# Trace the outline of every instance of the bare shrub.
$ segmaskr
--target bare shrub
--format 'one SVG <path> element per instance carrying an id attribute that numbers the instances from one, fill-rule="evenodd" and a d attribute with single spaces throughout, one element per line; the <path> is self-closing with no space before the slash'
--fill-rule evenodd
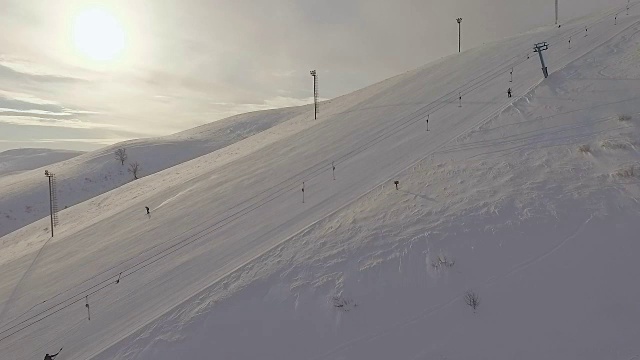
<path id="1" fill-rule="evenodd" d="M 334 307 L 346 312 L 347 312 L 358 306 L 358 305 L 354 300 L 346 298 L 341 295 L 336 295 L 332 297 L 332 304 Z"/>
<path id="2" fill-rule="evenodd" d="M 581 153 L 590 153 L 591 151 L 590 145 L 586 144 L 585 145 L 581 145 L 578 149 Z"/>
<path id="3" fill-rule="evenodd" d="M 624 178 L 630 178 L 635 176 L 635 166 L 631 165 L 618 169 L 612 174 L 617 177 Z"/>
<path id="4" fill-rule="evenodd" d="M 455 264 L 455 260 L 448 258 L 445 254 L 441 254 L 437 256 L 437 257 L 431 264 L 435 269 L 439 269 L 443 267 L 447 267 L 450 268 L 454 266 Z"/>
<path id="5" fill-rule="evenodd" d="M 628 150 L 634 147 L 633 146 L 629 141 L 627 141 L 619 139 L 605 139 L 607 140 L 602 140 L 600 143 L 601 147 L 605 149 L 616 150 Z"/>
<path id="6" fill-rule="evenodd" d="M 117 149 L 114 153 L 116 161 L 117 160 L 121 162 L 121 165 L 124 165 L 124 163 L 127 159 L 128 157 L 126 153 L 126 149 L 124 148 L 119 148 L 121 149 Z"/>
<path id="7" fill-rule="evenodd" d="M 134 180 L 138 179 L 138 174 L 140 170 L 140 167 L 139 163 L 135 162 L 131 163 L 129 163 L 129 165 L 128 172 L 132 173 L 133 177 L 134 175 Z"/>
<path id="8" fill-rule="evenodd" d="M 632 120 L 632 116 L 631 115 L 621 114 L 622 115 L 618 115 L 618 120 L 622 122 L 628 121 Z"/>
<path id="9" fill-rule="evenodd" d="M 480 303 L 479 295 L 475 292 L 471 290 L 470 290 L 465 293 L 464 297 L 465 303 L 469 306 L 475 311 L 478 307 Z"/>

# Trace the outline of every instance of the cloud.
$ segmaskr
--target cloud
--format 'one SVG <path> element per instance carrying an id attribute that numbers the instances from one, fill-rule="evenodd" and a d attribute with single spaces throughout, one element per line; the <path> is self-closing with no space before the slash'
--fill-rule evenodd
<path id="1" fill-rule="evenodd" d="M 46 100 L 33 95 L 18 92 L 2 90 L 0 88 L 0 98 L 9 99 L 26 103 L 41 105 L 57 105 L 58 103 L 54 101 L 50 100 Z"/>
<path id="2" fill-rule="evenodd" d="M 54 101 L 46 100 L 40 98 L 29 94 L 4 91 L 0 91 L 0 121 L 17 125 L 55 126 L 59 127 L 80 128 L 105 128 L 104 124 L 96 124 L 89 122 L 76 119 L 80 117 L 86 118 L 97 115 L 99 112 L 73 109 L 70 109 Z"/>
<path id="3" fill-rule="evenodd" d="M 244 104 L 232 103 L 214 102 L 210 103 L 209 111 L 210 111 L 221 117 L 233 116 L 233 115 L 264 110 L 288 107 L 293 107 L 307 105 L 313 102 L 313 98 L 302 99 L 278 96 L 264 101 L 265 102 L 254 104 L 246 103 Z"/>
<path id="4" fill-rule="evenodd" d="M 38 116 L 46 118 L 50 118 L 67 117 L 74 115 L 66 112 L 55 112 L 40 110 L 34 110 L 36 109 L 28 110 L 18 110 L 14 109 L 0 108 L 0 117 L 5 116 Z"/>
<path id="5" fill-rule="evenodd" d="M 61 75 L 44 72 L 30 66 L 30 64 L 23 62 L 11 62 L 4 59 L 0 58 L 0 79 L 6 80 L 25 81 L 29 81 L 45 83 L 72 83 L 83 82 L 86 80 L 66 75 Z"/>
<path id="6" fill-rule="evenodd" d="M 396 0 L 325 0 L 320 7 L 317 0 L 208 0 L 120 1 L 113 7 L 126 26 L 130 53 L 120 62 L 101 67 L 82 60 L 75 51 L 68 35 L 69 22 L 86 1 L 46 2 L 35 0 L 5 0 L 0 16 L 6 36 L 0 39 L 0 125 L 2 138 L 27 139 L 36 137 L 69 139 L 76 136 L 80 139 L 154 136 L 163 135 L 244 112 L 310 104 L 313 90 L 309 70 L 316 69 L 319 75 L 320 97 L 333 98 L 422 65 L 457 51 L 457 17 L 463 17 L 463 47 L 468 48 L 552 22 L 553 4 L 524 0 Z M 600 0 L 567 0 L 560 3 L 561 17 L 567 18 L 612 5 Z"/>
<path id="7" fill-rule="evenodd" d="M 272 72 L 272 75 L 276 77 L 287 78 L 288 78 L 292 77 L 296 75 L 296 71 L 294 70 L 283 70 L 281 71 L 276 71 Z"/>
<path id="8" fill-rule="evenodd" d="M 30 116 L 0 116 L 0 122 L 9 124 L 25 126 L 61 127 L 75 129 L 110 129 L 117 128 L 117 125 L 107 124 L 103 124 L 84 121 L 77 119 L 69 119 L 49 118 Z"/>
<path id="9" fill-rule="evenodd" d="M 67 138 L 69 139 L 61 138 L 53 138 L 49 139 L 45 138 L 35 140 L 31 140 L 31 142 L 40 143 L 55 143 L 59 142 L 72 143 L 82 143 L 104 145 L 110 145 L 116 143 L 125 141 L 131 139 L 127 138 Z M 2 139 L 0 142 L 4 142 Z"/>
<path id="10" fill-rule="evenodd" d="M 65 108 L 62 106 L 54 102 L 32 102 L 23 97 L 21 98 L 25 100 L 20 100 L 13 98 L 9 98 L 0 96 L 0 108 L 9 109 L 16 111 L 23 111 L 28 110 L 41 111 L 55 113 L 60 113 L 65 112 Z"/>

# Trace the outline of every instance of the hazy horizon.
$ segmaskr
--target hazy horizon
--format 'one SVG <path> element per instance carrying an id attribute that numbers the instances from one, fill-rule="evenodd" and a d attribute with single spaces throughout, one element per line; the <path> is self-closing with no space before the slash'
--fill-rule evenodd
<path id="1" fill-rule="evenodd" d="M 457 52 L 458 27 L 455 18 L 462 17 L 463 50 L 554 22 L 554 0 L 534 4 L 525 0 L 460 0 L 442 4 L 438 1 L 328 0 L 319 5 L 312 0 L 277 0 L 266 3 L 242 0 L 138 1 L 98 1 L 74 0 L 57 3 L 32 0 L 0 0 L 3 10 L 0 16 L 6 35 L 0 41 L 0 151 L 21 147 L 91 150 L 119 141 L 135 138 L 166 135 L 241 113 L 272 108 L 309 104 L 312 94 L 312 80 L 308 70 L 317 69 L 321 98 L 334 98 Z M 560 2 L 560 17 L 563 21 L 599 10 L 624 5 L 627 1 L 570 0 Z"/>

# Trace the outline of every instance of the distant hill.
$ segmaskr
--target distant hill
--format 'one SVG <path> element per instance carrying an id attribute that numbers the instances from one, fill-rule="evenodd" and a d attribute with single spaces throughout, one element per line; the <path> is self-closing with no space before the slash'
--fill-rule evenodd
<path id="1" fill-rule="evenodd" d="M 4 176 L 35 169 L 48 165 L 67 160 L 85 153 L 81 151 L 35 148 L 23 148 L 21 149 L 14 149 L 0 152 L 0 176 Z"/>

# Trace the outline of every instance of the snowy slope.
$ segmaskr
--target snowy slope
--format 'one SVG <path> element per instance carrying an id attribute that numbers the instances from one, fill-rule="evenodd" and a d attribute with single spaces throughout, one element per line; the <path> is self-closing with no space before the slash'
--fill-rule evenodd
<path id="1" fill-rule="evenodd" d="M 10 177 L 3 175 L 4 161 L 0 153 L 0 237 L 40 219 L 49 215 L 48 190 L 43 173 L 45 168 L 57 174 L 59 208 L 66 208 L 123 185 L 132 180 L 132 175 L 127 171 L 129 162 L 138 162 L 140 166 L 140 176 L 146 176 L 228 146 L 252 135 L 266 130 L 280 123 L 309 112 L 308 107 L 296 107 L 263 111 L 239 115 L 165 137 L 133 140 L 120 143 L 82 155 L 53 165 L 56 161 L 38 163 L 35 157 L 14 159 L 8 165 L 8 170 L 35 170 Z M 123 165 L 115 160 L 114 150 L 125 147 L 129 159 Z M 73 156 L 63 156 L 58 161 L 65 160 Z M 10 150 L 11 155 L 23 150 Z M 20 167 L 23 163 L 29 168 Z"/>
<path id="2" fill-rule="evenodd" d="M 451 57 L 330 102 L 318 121 L 288 121 L 228 147 L 128 184 L 61 212 L 60 232 L 49 241 L 46 218 L 1 238 L 0 269 L 4 275 L 0 287 L 0 353 L 12 359 L 37 358 L 62 346 L 67 359 L 322 359 L 611 358 L 630 359 L 639 354 L 639 289 L 632 285 L 640 270 L 633 257 L 637 250 L 640 156 L 638 60 L 640 18 L 635 15 L 614 22 L 601 14 L 556 28 L 542 29 Z M 545 55 L 553 75 L 542 82 L 537 58 L 526 59 L 532 43 L 547 40 L 552 45 Z M 481 304 L 474 314 L 461 300 L 468 288 L 479 293 Z M 513 87 L 516 98 L 506 99 L 506 87 Z M 575 36 L 588 25 L 588 39 Z M 513 84 L 508 83 L 510 67 L 515 67 Z M 145 204 L 153 208 L 149 218 L 142 211 Z M 336 180 L 332 179 L 331 161 L 336 165 Z M 457 105 L 458 92 L 463 94 L 462 108 Z M 86 294 L 92 318 L 87 321 Z M 565 43 L 573 35 L 571 50 Z M 396 191 L 392 179 L 401 182 Z"/>
<path id="3" fill-rule="evenodd" d="M 19 172 L 36 169 L 48 165 L 67 160 L 82 154 L 84 152 L 78 151 L 51 149 L 44 149 L 25 148 L 21 149 L 7 150 L 0 153 L 0 176 L 4 177 L 9 175 L 16 174 Z"/>

